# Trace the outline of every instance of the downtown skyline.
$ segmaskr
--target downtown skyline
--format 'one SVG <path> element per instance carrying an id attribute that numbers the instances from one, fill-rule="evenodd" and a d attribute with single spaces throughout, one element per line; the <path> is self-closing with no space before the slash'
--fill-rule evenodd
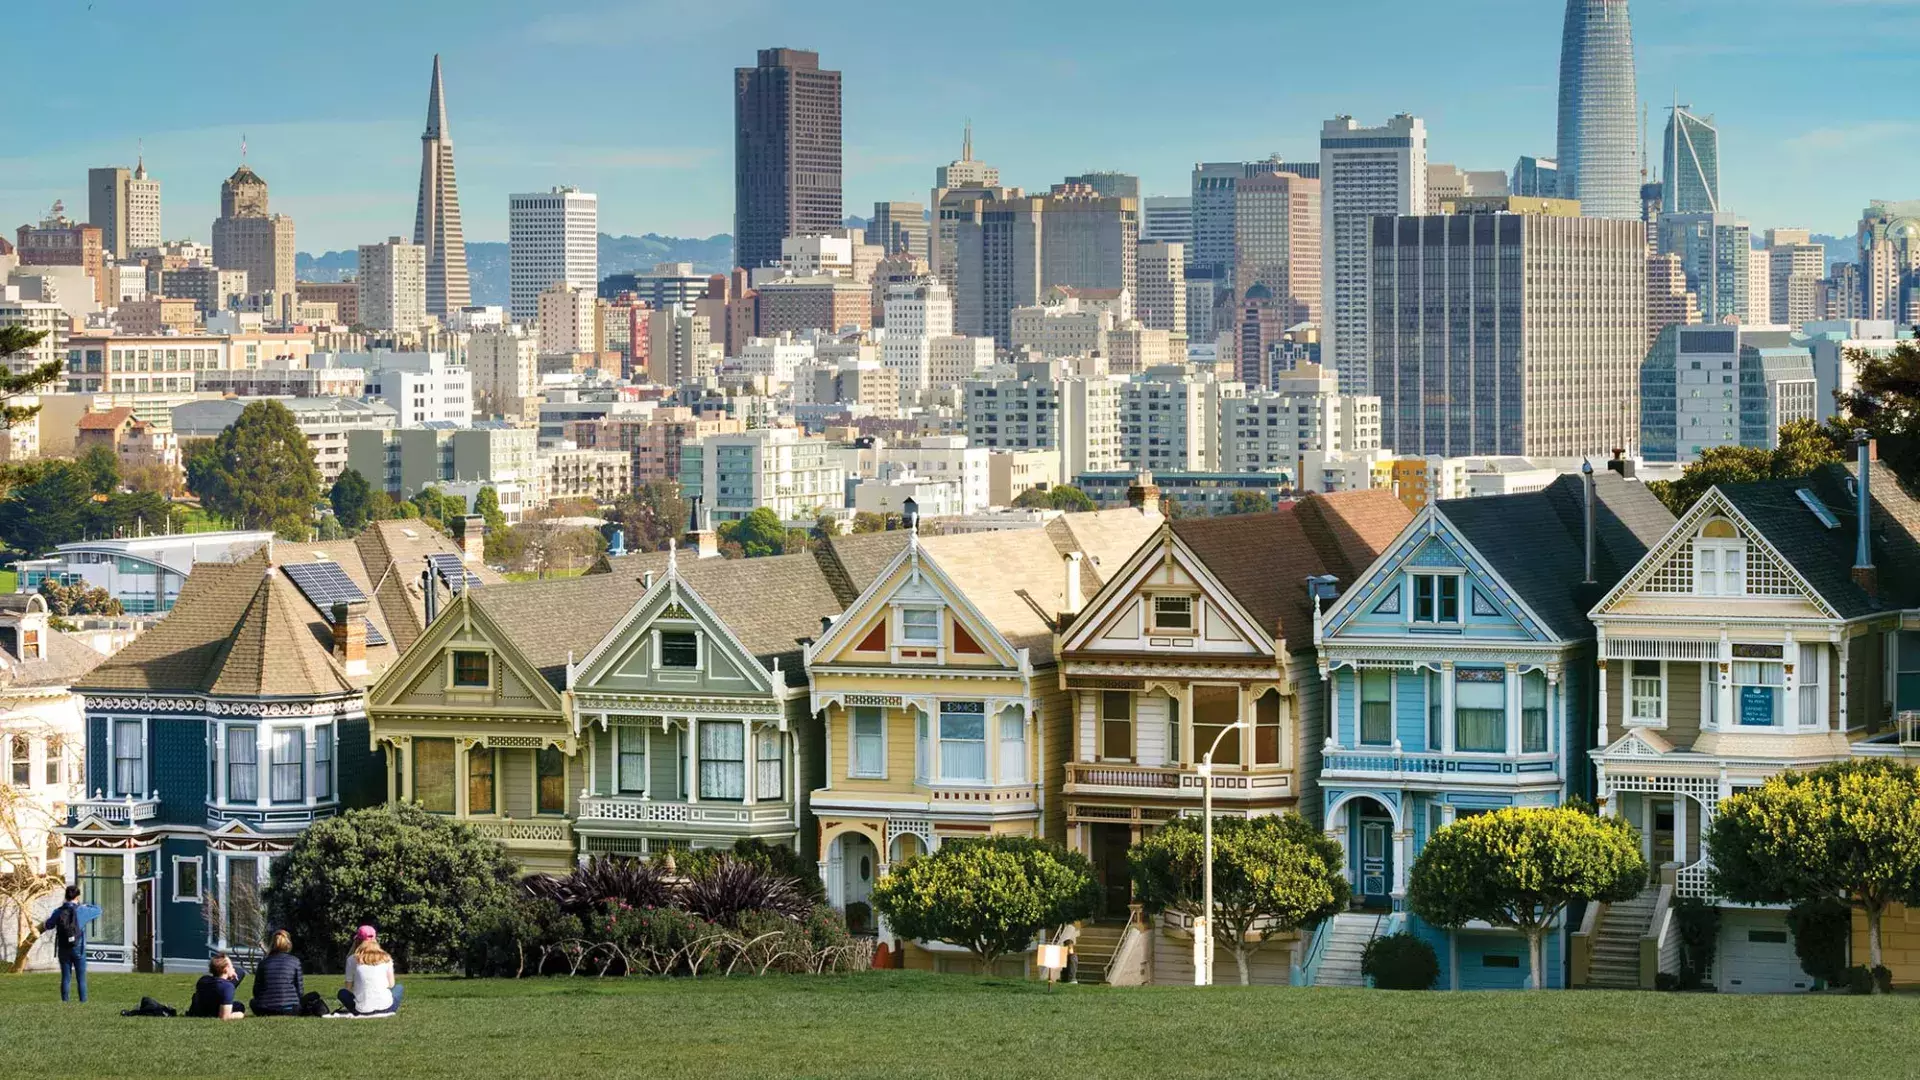
<path id="1" fill-rule="evenodd" d="M 880 8 L 845 4 L 804 17 L 749 2 L 711 13 L 658 2 L 529 14 L 516 5 L 479 5 L 457 20 L 430 4 L 383 16 L 389 45 L 372 55 L 345 51 L 343 37 L 291 32 L 292 16 L 271 12 L 261 32 L 293 35 L 227 69 L 235 82 L 278 86 L 242 97 L 227 116 L 201 117 L 206 96 L 177 82 L 142 89 L 146 109 L 115 112 L 105 84 L 64 84 L 53 56 L 21 55 L 22 78 L 50 88 L 0 164 L 0 209 L 11 225 L 37 221 L 55 198 L 81 206 L 87 167 L 133 162 L 143 144 L 148 169 L 165 184 L 165 236 L 204 239 L 217 209 L 218 182 L 237 165 L 244 134 L 251 165 L 273 185 L 276 206 L 299 221 L 299 248 L 317 253 L 410 231 L 419 171 L 421 71 L 441 52 L 453 109 L 468 240 L 505 239 L 507 193 L 571 183 L 601 195 L 605 232 L 702 236 L 732 231 L 730 72 L 772 44 L 820 50 L 823 65 L 845 72 L 846 212 L 864 216 L 878 199 L 924 199 L 934 167 L 957 156 L 962 124 L 973 119 L 977 156 L 1001 167 L 1006 183 L 1041 189 L 1066 174 L 1103 167 L 1139 174 L 1144 194 L 1184 194 L 1192 162 L 1266 156 L 1312 161 L 1320 121 L 1342 112 L 1373 124 L 1402 109 L 1423 117 L 1432 133 L 1429 160 L 1506 170 L 1520 154 L 1553 154 L 1561 6 L 1491 0 L 1473 5 L 1472 20 L 1386 0 L 1362 0 L 1336 12 L 1279 13 L 1224 5 L 1218 18 L 1141 30 L 1155 9 L 1116 3 L 1110 25 L 1039 13 L 1016 39 L 989 12 L 975 29 L 944 29 L 935 64 L 904 58 L 871 33 Z M 1646 142 L 1657 162 L 1665 104 L 1674 96 L 1716 116 L 1722 132 L 1724 205 L 1762 227 L 1796 225 L 1844 235 L 1867 200 L 1912 195 L 1887 178 L 1911 171 L 1910 123 L 1864 88 L 1889 75 L 1895 58 L 1840 41 L 1870 20 L 1887 43 L 1916 32 L 1903 4 L 1848 4 L 1810 27 L 1804 0 L 1741 4 L 1703 0 L 1676 12 L 1645 4 L 1633 12 L 1640 98 L 1651 104 Z M 96 33 L 104 56 L 182 49 L 223 28 L 223 3 L 161 17 L 100 4 L 111 20 L 73 11 L 36 14 L 47 34 L 70 39 Z M 1447 40 L 1448 50 L 1385 52 L 1380 72 L 1288 43 L 1378 25 L 1401 27 L 1392 40 Z M 1801 56 L 1823 74 L 1788 89 L 1752 77 L 1769 55 Z M 1182 71 L 1199 49 L 1218 50 L 1219 106 L 1196 109 L 1196 81 Z M 555 86 L 564 71 L 575 96 L 561 105 Z M 1858 114 L 1835 113 L 1834 99 L 1860 101 Z M 331 25 L 357 25 L 349 2 Z M 904 38 L 918 17 L 886 29 Z M 1271 63 L 1267 77 L 1240 73 Z"/>

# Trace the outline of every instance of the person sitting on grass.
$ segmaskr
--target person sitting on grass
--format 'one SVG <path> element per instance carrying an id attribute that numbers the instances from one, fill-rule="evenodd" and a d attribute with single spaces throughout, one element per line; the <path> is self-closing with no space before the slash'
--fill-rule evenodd
<path id="1" fill-rule="evenodd" d="M 291 952 L 291 940 L 287 930 L 275 930 L 271 938 L 269 953 L 260 963 L 255 972 L 256 986 L 250 1005 L 254 1016 L 272 1015 L 289 1016 L 299 1015 L 304 990 L 302 964 Z"/>
<path id="2" fill-rule="evenodd" d="M 347 985 L 337 995 L 344 1009 L 356 1015 L 371 1015 L 396 1012 L 401 1002 L 403 989 L 395 980 L 392 957 L 381 947 L 370 926 L 362 926 L 358 935 L 358 943 L 346 966 Z"/>
<path id="3" fill-rule="evenodd" d="M 245 1017 L 244 1007 L 236 999 L 237 988 L 245 975 L 225 953 L 216 953 L 209 959 L 209 973 L 198 980 L 191 1003 L 186 1013 L 188 1017 L 240 1020 Z"/>

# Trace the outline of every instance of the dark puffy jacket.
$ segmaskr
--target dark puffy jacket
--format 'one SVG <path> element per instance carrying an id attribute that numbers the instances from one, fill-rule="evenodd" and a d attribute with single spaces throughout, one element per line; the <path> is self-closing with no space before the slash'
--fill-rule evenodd
<path id="1" fill-rule="evenodd" d="M 287 953 L 270 953 L 259 964 L 254 974 L 254 987 L 253 1008 L 256 1013 L 297 1013 L 304 992 L 302 966 L 298 959 Z"/>

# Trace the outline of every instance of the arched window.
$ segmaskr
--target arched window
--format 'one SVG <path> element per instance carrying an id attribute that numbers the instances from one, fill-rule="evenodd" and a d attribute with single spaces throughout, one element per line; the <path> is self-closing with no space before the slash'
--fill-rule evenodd
<path id="1" fill-rule="evenodd" d="M 1713 518 L 1704 525 L 1694 542 L 1694 591 L 1699 596 L 1742 596 L 1746 594 L 1746 571 L 1747 557 L 1746 544 L 1732 523 L 1723 518 Z"/>

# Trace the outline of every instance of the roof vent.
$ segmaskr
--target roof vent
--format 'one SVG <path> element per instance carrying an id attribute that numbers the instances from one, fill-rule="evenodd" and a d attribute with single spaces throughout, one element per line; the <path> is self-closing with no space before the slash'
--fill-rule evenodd
<path id="1" fill-rule="evenodd" d="M 1831 530 L 1839 528 L 1841 523 L 1834 514 L 1810 488 L 1798 488 L 1795 493 L 1799 499 L 1824 527 Z"/>

